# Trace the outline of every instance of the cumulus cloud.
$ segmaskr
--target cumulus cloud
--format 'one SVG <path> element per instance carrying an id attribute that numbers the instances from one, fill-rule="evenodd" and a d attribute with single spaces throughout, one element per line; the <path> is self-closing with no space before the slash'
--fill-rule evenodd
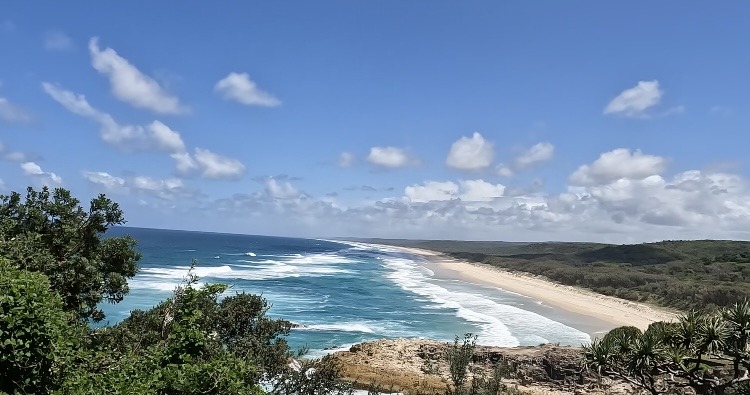
<path id="1" fill-rule="evenodd" d="M 487 202 L 504 196 L 505 190 L 505 186 L 501 184 L 493 184 L 480 179 L 475 180 L 467 180 L 461 181 L 461 188 L 462 190 L 461 199 L 465 201 L 476 202 Z"/>
<path id="2" fill-rule="evenodd" d="M 666 159 L 658 156 L 644 154 L 639 150 L 632 152 L 628 149 L 620 148 L 601 154 L 599 158 L 590 165 L 581 165 L 570 177 L 570 183 L 575 186 L 602 184 L 606 184 L 621 179 L 643 179 L 649 176 L 662 173 L 666 166 Z"/>
<path id="3" fill-rule="evenodd" d="M 508 166 L 503 164 L 500 164 L 496 166 L 496 174 L 502 177 L 512 177 L 515 173 L 512 168 Z"/>
<path id="4" fill-rule="evenodd" d="M 221 95 L 224 99 L 233 100 L 245 105 L 252 106 L 275 107 L 281 104 L 280 100 L 268 93 L 258 88 L 256 83 L 252 81 L 247 73 L 242 73 L 230 72 L 227 76 L 216 83 L 214 90 Z"/>
<path id="5" fill-rule="evenodd" d="M 44 38 L 44 48 L 49 51 L 65 51 L 69 50 L 73 48 L 73 41 L 68 35 L 61 31 L 56 30 L 52 30 L 45 33 Z"/>
<path id="6" fill-rule="evenodd" d="M 114 50 L 110 48 L 100 49 L 98 43 L 98 38 L 94 37 L 89 42 L 89 50 L 91 57 L 92 65 L 99 73 L 108 77 L 113 95 L 117 98 L 137 108 L 147 109 L 162 114 L 178 114 L 186 111 L 177 97 L 166 91 L 157 81 L 140 71 L 126 59 L 122 57 Z"/>
<path id="7" fill-rule="evenodd" d="M 505 187 L 501 184 L 493 184 L 480 179 L 474 180 L 462 180 L 457 183 L 450 181 L 428 181 L 422 184 L 418 184 L 406 187 L 404 193 L 409 202 L 419 203 L 423 203 L 439 201 L 446 201 L 457 199 L 468 202 L 489 202 L 504 195 Z"/>
<path id="8" fill-rule="evenodd" d="M 367 160 L 371 163 L 378 166 L 388 168 L 400 168 L 415 164 L 417 162 L 410 157 L 408 153 L 403 149 L 389 146 L 387 147 L 372 147 L 368 156 Z"/>
<path id="9" fill-rule="evenodd" d="M 623 149 L 603 153 L 594 163 L 582 166 L 576 173 L 586 182 L 574 183 L 559 193 L 539 194 L 539 184 L 526 188 L 509 188 L 480 179 L 452 181 L 429 181 L 407 186 L 401 195 L 344 206 L 331 199 L 316 199 L 295 188 L 280 183 L 255 194 L 237 195 L 214 202 L 224 225 L 235 223 L 244 231 L 251 231 L 295 229 L 300 236 L 353 235 L 364 237 L 439 238 L 446 239 L 537 240 L 598 241 L 620 243 L 692 238 L 750 238 L 750 185 L 744 177 L 735 174 L 697 170 L 682 171 L 671 177 L 664 177 L 665 161 L 662 157 Z M 247 230 L 248 221 L 265 227 Z M 622 161 L 621 169 L 611 165 Z M 273 196 L 289 196 L 284 199 Z M 253 221 L 242 220 L 251 217 Z"/>
<path id="10" fill-rule="evenodd" d="M 351 167 L 354 163 L 356 158 L 355 158 L 354 154 L 353 154 L 349 152 L 342 152 L 338 157 L 336 162 L 338 166 L 344 168 Z"/>
<path id="11" fill-rule="evenodd" d="M 20 166 L 25 176 L 29 176 L 36 179 L 43 185 L 49 186 L 53 187 L 62 185 L 63 182 L 61 177 L 56 174 L 52 172 L 46 172 L 42 170 L 41 166 L 34 162 L 22 162 Z"/>
<path id="12" fill-rule="evenodd" d="M 267 195 L 275 199 L 288 199 L 297 198 L 300 196 L 300 192 L 295 188 L 287 181 L 279 180 L 274 179 L 276 178 L 268 178 L 265 182 L 265 188 Z"/>
<path id="13" fill-rule="evenodd" d="M 201 170 L 202 175 L 207 178 L 221 179 L 222 178 L 237 178 L 243 174 L 245 170 L 245 166 L 238 160 L 217 154 L 207 149 L 195 148 L 194 160 Z"/>
<path id="14" fill-rule="evenodd" d="M 664 92 L 660 89 L 658 80 L 650 81 L 639 81 L 636 86 L 626 89 L 608 103 L 604 110 L 604 114 L 612 114 L 630 117 L 642 117 L 647 115 L 647 110 L 656 106 L 659 104 Z"/>
<path id="15" fill-rule="evenodd" d="M 533 166 L 551 160 L 554 154 L 554 146 L 548 142 L 540 142 L 521 153 L 515 160 L 515 164 L 518 169 L 526 169 Z"/>
<path id="16" fill-rule="evenodd" d="M 406 186 L 404 194 L 409 201 L 414 202 L 421 202 L 442 201 L 455 199 L 458 197 L 459 187 L 456 183 L 449 181 L 443 182 L 429 181 L 419 185 Z"/>
<path id="17" fill-rule="evenodd" d="M 493 143 L 485 140 L 480 133 L 476 132 L 470 137 L 462 137 L 452 144 L 446 162 L 449 167 L 461 170 L 476 170 L 483 169 L 491 165 L 494 157 Z"/>
<path id="18" fill-rule="evenodd" d="M 0 97 L 0 119 L 5 121 L 14 123 L 21 122 L 27 122 L 31 120 L 30 116 L 25 110 L 9 101 L 8 98 Z"/>
<path id="19" fill-rule="evenodd" d="M 275 186 L 265 185 L 261 191 L 249 194 L 240 194 L 214 201 L 205 207 L 210 218 L 217 218 L 220 224 L 244 232 L 280 233 L 314 237 L 344 235 L 364 237 L 428 238 L 453 239 L 597 241 L 620 243 L 689 238 L 750 238 L 750 190 L 746 179 L 737 175 L 688 169 L 670 178 L 657 174 L 636 177 L 604 178 L 597 184 L 573 186 L 559 193 L 539 194 L 536 187 L 512 191 L 500 184 L 493 184 L 484 180 L 432 181 L 406 186 L 401 196 L 392 196 L 374 201 L 369 200 L 346 206 L 336 200 L 325 198 L 318 199 L 275 179 Z"/>

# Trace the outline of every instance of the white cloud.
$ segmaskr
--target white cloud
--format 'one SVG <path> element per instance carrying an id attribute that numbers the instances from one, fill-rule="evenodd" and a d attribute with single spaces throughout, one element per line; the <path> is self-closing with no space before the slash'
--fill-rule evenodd
<path id="1" fill-rule="evenodd" d="M 467 180 L 461 181 L 462 194 L 460 196 L 463 201 L 477 202 L 490 201 L 504 196 L 505 186 L 501 184 L 493 184 L 480 179 L 475 180 Z"/>
<path id="2" fill-rule="evenodd" d="M 580 186 L 602 184 L 607 184 L 620 179 L 630 179 L 641 180 L 652 175 L 657 175 L 664 171 L 666 164 L 666 159 L 662 157 L 644 154 L 639 150 L 632 152 L 626 148 L 621 148 L 601 154 L 599 158 L 590 165 L 581 165 L 570 177 L 570 183 L 576 186 Z"/>
<path id="3" fill-rule="evenodd" d="M 176 178 L 159 179 L 147 176 L 135 176 L 126 179 L 114 176 L 106 172 L 96 171 L 84 171 L 82 176 L 90 183 L 105 192 L 109 193 L 129 195 L 150 196 L 158 198 L 162 200 L 173 201 L 181 198 L 186 199 L 192 199 L 197 196 L 196 192 L 192 191 L 186 187 L 180 179 Z"/>
<path id="4" fill-rule="evenodd" d="M 548 161 L 553 158 L 554 150 L 554 146 L 548 142 L 540 142 L 521 153 L 515 160 L 515 164 L 518 169 L 526 169 L 537 164 Z"/>
<path id="5" fill-rule="evenodd" d="M 30 162 L 31 160 L 28 155 L 22 152 L 16 151 L 9 151 L 5 145 L 0 141 L 0 159 L 5 160 L 16 162 Z"/>
<path id="6" fill-rule="evenodd" d="M 409 157 L 408 153 L 403 149 L 394 147 L 372 147 L 368 156 L 367 160 L 371 163 L 378 166 L 390 168 L 399 168 L 408 166 L 413 164 L 416 162 Z"/>
<path id="7" fill-rule="evenodd" d="M 461 170 L 477 170 L 485 168 L 491 165 L 494 155 L 493 144 L 485 140 L 480 133 L 476 132 L 470 137 L 462 137 L 452 144 L 450 151 L 446 160 L 446 164 L 450 167 Z"/>
<path id="8" fill-rule="evenodd" d="M 63 89 L 56 85 L 44 82 L 42 86 L 46 93 L 70 111 L 99 123 L 101 127 L 101 137 L 104 142 L 124 150 L 157 151 L 167 153 L 174 160 L 177 172 L 182 175 L 187 175 L 192 171 L 198 169 L 203 177 L 210 178 L 236 178 L 244 173 L 245 167 L 240 161 L 222 156 L 206 149 L 195 148 L 194 156 L 190 154 L 179 132 L 172 129 L 160 121 L 154 121 L 146 126 L 136 125 L 120 125 L 108 114 L 100 111 L 91 106 L 83 95 L 79 95 Z"/>
<path id="9" fill-rule="evenodd" d="M 421 202 L 442 201 L 454 199 L 458 197 L 459 187 L 456 183 L 449 181 L 444 182 L 428 181 L 421 185 L 406 186 L 404 194 L 409 201 L 418 203 Z"/>
<path id="10" fill-rule="evenodd" d="M 83 175 L 85 179 L 91 183 L 96 184 L 103 186 L 106 190 L 116 190 L 125 187 L 125 180 L 122 178 L 113 176 L 108 173 L 104 172 L 98 172 L 84 171 Z"/>
<path id="11" fill-rule="evenodd" d="M 221 179 L 222 178 L 236 178 L 242 175 L 245 170 L 245 166 L 238 160 L 222 156 L 212 152 L 209 149 L 195 148 L 194 160 L 201 169 L 202 175 L 207 178 Z"/>
<path id="12" fill-rule="evenodd" d="M 37 163 L 33 162 L 22 162 L 20 166 L 24 174 L 38 179 L 42 185 L 53 186 L 57 186 L 62 185 L 62 178 L 56 174 L 51 172 L 47 172 L 43 171 L 41 167 Z"/>
<path id="13" fill-rule="evenodd" d="M 185 152 L 185 145 L 179 133 L 171 129 L 160 121 L 154 121 L 148 126 L 148 130 L 160 149 L 166 152 L 171 152 L 176 153 Z"/>
<path id="14" fill-rule="evenodd" d="M 266 92 L 259 89 L 254 81 L 252 81 L 247 73 L 240 73 L 231 72 L 227 76 L 216 83 L 214 90 L 221 94 L 224 99 L 233 100 L 246 105 L 252 105 L 268 107 L 280 106 L 281 102 L 277 98 Z"/>
<path id="15" fill-rule="evenodd" d="M 157 81 L 141 72 L 127 60 L 118 55 L 111 47 L 101 50 L 98 45 L 98 38 L 94 37 L 89 42 L 89 50 L 92 60 L 92 66 L 101 74 L 106 75 L 109 79 L 111 90 L 115 97 L 135 107 L 146 109 L 162 114 L 178 114 L 186 111 L 179 101 L 179 99 L 162 88 Z"/>
<path id="16" fill-rule="evenodd" d="M 9 122 L 27 122 L 31 120 L 30 115 L 26 111 L 10 102 L 7 98 L 0 97 L 0 119 Z"/>
<path id="17" fill-rule="evenodd" d="M 451 181 L 428 181 L 422 184 L 418 184 L 406 187 L 404 193 L 409 202 L 418 203 L 423 203 L 439 201 L 449 201 L 455 199 L 460 199 L 466 202 L 489 202 L 504 196 L 505 187 L 501 184 L 493 184 L 480 179 L 474 180 L 461 180 L 458 184 Z"/>
<path id="18" fill-rule="evenodd" d="M 198 167 L 196 162 L 188 152 L 181 152 L 177 153 L 174 153 L 170 155 L 175 162 L 176 169 L 179 174 L 185 175 Z"/>
<path id="19" fill-rule="evenodd" d="M 652 81 L 639 81 L 636 86 L 625 90 L 613 99 L 604 109 L 604 114 L 615 114 L 630 117 L 643 117 L 648 115 L 647 110 L 659 104 L 664 92 L 660 89 L 658 80 Z"/>
<path id="20" fill-rule="evenodd" d="M 514 174 L 514 170 L 509 167 L 503 164 L 499 164 L 496 168 L 496 171 L 499 176 L 504 177 L 512 177 Z"/>
<path id="21" fill-rule="evenodd" d="M 100 124 L 102 139 L 109 144 L 125 150 L 155 150 L 170 153 L 185 151 L 184 144 L 179 134 L 159 121 L 155 121 L 145 127 L 138 125 L 122 125 L 116 122 L 112 116 L 96 109 L 89 104 L 84 95 L 79 95 L 52 84 L 43 82 L 42 86 L 46 93 L 68 110 L 76 114 L 90 119 Z"/>
<path id="22" fill-rule="evenodd" d="M 52 30 L 45 33 L 44 38 L 44 48 L 49 51 L 64 51 L 72 49 L 74 45 L 72 39 L 68 35 L 61 31 L 56 30 Z"/>
<path id="23" fill-rule="evenodd" d="M 353 154 L 349 152 L 342 152 L 339 156 L 336 163 L 339 167 L 343 167 L 344 168 L 349 167 L 353 165 L 356 159 L 354 155 L 355 154 Z"/>
<path id="24" fill-rule="evenodd" d="M 508 240 L 513 241 L 533 240 L 594 241 L 625 243 L 670 239 L 720 238 L 750 239 L 750 182 L 739 175 L 691 170 L 681 172 L 670 179 L 657 174 L 646 174 L 660 171 L 662 165 L 644 166 L 635 173 L 608 174 L 592 184 L 570 187 L 562 193 L 540 195 L 531 188 L 509 192 L 502 184 L 493 184 L 484 180 L 433 181 L 407 186 L 402 195 L 345 206 L 329 199 L 316 199 L 282 183 L 257 193 L 217 200 L 205 208 L 220 226 L 248 233 L 259 232 L 293 233 L 302 236 L 331 236 L 343 234 L 366 237 Z M 644 157 L 656 157 L 624 150 L 629 155 L 628 164 L 638 163 Z M 272 196 L 290 196 L 286 200 Z"/>
<path id="25" fill-rule="evenodd" d="M 296 198 L 300 196 L 300 192 L 295 189 L 288 181 L 279 181 L 273 178 L 267 178 L 265 187 L 267 194 L 273 198 L 278 199 L 289 199 Z"/>

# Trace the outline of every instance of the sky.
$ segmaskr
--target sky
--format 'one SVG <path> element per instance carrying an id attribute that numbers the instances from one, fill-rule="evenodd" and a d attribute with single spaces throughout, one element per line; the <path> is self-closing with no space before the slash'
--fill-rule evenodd
<path id="1" fill-rule="evenodd" d="M 750 144 L 750 52 L 745 49 L 750 32 L 750 3 L 681 1 L 596 2 L 386 1 L 180 2 L 126 2 L 120 3 L 2 2 L 0 14 L 0 194 L 32 187 L 66 187 L 84 202 L 102 192 L 120 204 L 130 226 L 305 237 L 362 237 L 531 241 L 597 241 L 623 243 L 669 239 L 750 238 L 750 183 L 747 151 Z"/>

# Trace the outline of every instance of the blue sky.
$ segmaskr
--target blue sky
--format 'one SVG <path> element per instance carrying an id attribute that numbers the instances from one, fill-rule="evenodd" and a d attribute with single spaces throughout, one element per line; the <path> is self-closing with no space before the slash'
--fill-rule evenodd
<path id="1" fill-rule="evenodd" d="M 121 203 L 132 226 L 307 236 L 357 236 L 523 240 L 599 240 L 621 242 L 669 238 L 748 237 L 750 210 L 746 162 L 750 55 L 741 41 L 750 34 L 746 18 L 750 5 L 689 2 L 480 2 L 329 1 L 323 2 L 246 2 L 219 6 L 207 2 L 106 4 L 4 3 L 0 8 L 0 157 L 3 194 L 30 185 L 64 186 L 83 198 L 102 192 Z"/>

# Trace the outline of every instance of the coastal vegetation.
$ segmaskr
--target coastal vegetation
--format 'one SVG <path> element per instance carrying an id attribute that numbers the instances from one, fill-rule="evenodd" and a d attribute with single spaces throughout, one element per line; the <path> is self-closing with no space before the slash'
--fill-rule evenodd
<path id="1" fill-rule="evenodd" d="M 750 242 L 717 240 L 673 241 L 627 245 L 611 245 L 592 243 L 519 243 L 497 242 L 378 240 L 372 242 L 435 250 L 455 258 L 477 262 L 508 270 L 541 276 L 562 284 L 587 288 L 598 293 L 635 301 L 651 303 L 684 311 L 695 308 L 716 308 L 730 305 L 739 300 L 750 298 Z"/>
<path id="2" fill-rule="evenodd" d="M 102 195 L 92 200 L 87 210 L 65 189 L 35 191 L 29 187 L 25 198 L 17 193 L 0 197 L 0 394 L 212 394 L 219 395 L 262 394 L 341 394 L 350 392 L 350 385 L 339 380 L 338 366 L 327 359 L 290 364 L 293 355 L 284 338 L 292 327 L 290 322 L 266 317 L 269 306 L 263 297 L 242 293 L 230 293 L 225 284 L 197 285 L 198 279 L 191 271 L 169 299 L 147 311 L 133 311 L 129 317 L 115 326 L 97 328 L 91 325 L 106 318 L 99 306 L 102 302 L 118 303 L 128 292 L 127 280 L 136 274 L 140 257 L 135 249 L 136 241 L 128 237 L 103 237 L 108 228 L 126 222 L 119 206 Z"/>
<path id="3" fill-rule="evenodd" d="M 602 375 L 619 378 L 653 395 L 675 393 L 681 389 L 692 388 L 697 394 L 718 395 L 733 393 L 750 394 L 750 342 L 750 302 L 745 300 L 709 313 L 692 311 L 683 315 L 676 323 L 659 322 L 652 324 L 645 332 L 633 327 L 623 327 L 612 330 L 601 339 L 596 339 L 589 345 L 584 346 L 584 358 L 586 366 Z"/>

